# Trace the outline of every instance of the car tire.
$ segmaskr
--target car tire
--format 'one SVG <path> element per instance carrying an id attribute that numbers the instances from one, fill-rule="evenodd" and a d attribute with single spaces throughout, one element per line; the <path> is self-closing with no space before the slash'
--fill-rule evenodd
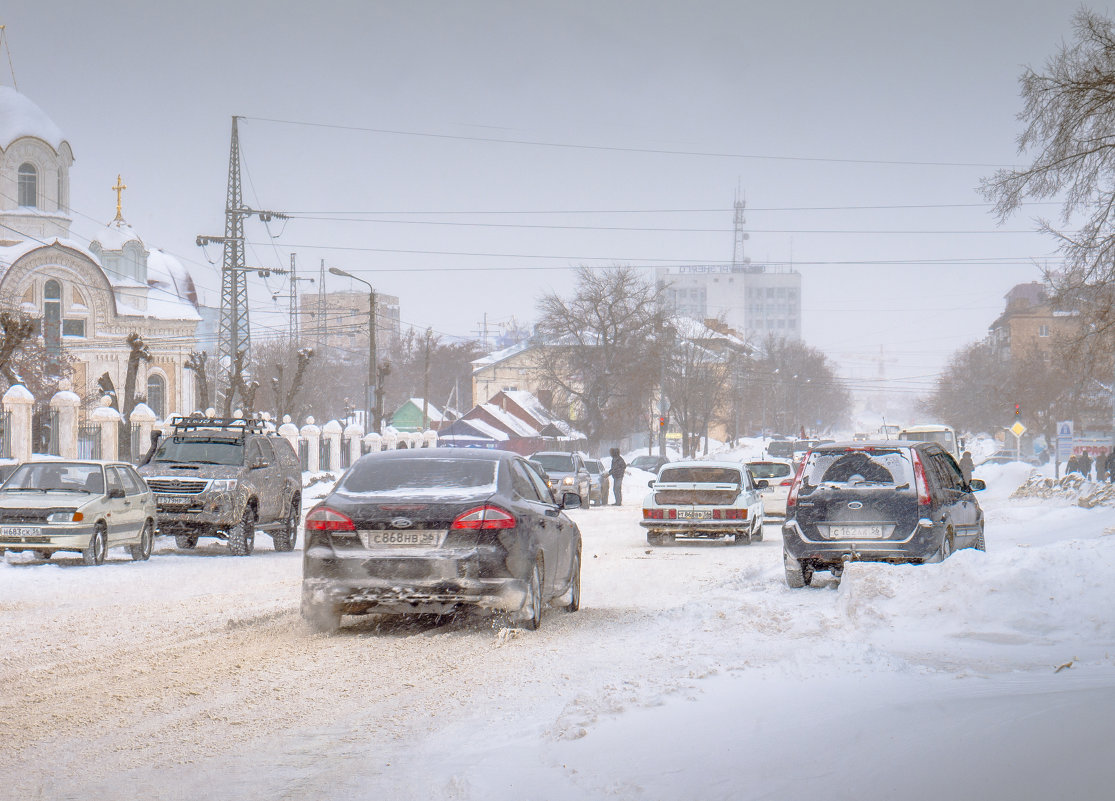
<path id="1" fill-rule="evenodd" d="M 663 535 L 655 533 L 647 533 L 647 544 L 654 546 L 659 546 L 664 544 Z"/>
<path id="2" fill-rule="evenodd" d="M 192 550 L 196 548 L 198 541 L 198 536 L 195 534 L 175 534 L 175 544 L 178 549 L 185 550 Z"/>
<path id="3" fill-rule="evenodd" d="M 752 540 L 752 527 L 745 531 L 737 531 L 734 535 L 733 545 L 750 545 Z"/>
<path id="4" fill-rule="evenodd" d="M 533 564 L 528 582 L 528 595 L 527 604 L 523 611 L 525 612 L 520 621 L 519 627 L 528 630 L 537 630 L 541 624 L 543 601 L 543 594 L 542 590 L 544 573 L 543 560 L 540 554 Z"/>
<path id="5" fill-rule="evenodd" d="M 254 543 L 256 519 L 253 507 L 249 503 L 245 508 L 241 519 L 229 529 L 227 536 L 230 552 L 237 556 L 250 556 L 254 549 Z"/>
<path id="6" fill-rule="evenodd" d="M 985 533 L 982 527 L 981 528 L 974 544 L 972 547 L 982 552 L 986 552 Z"/>
<path id="7" fill-rule="evenodd" d="M 88 566 L 101 565 L 105 560 L 107 552 L 107 535 L 106 530 L 103 524 L 99 523 L 95 526 L 93 534 L 91 536 L 89 545 L 82 552 L 82 560 L 84 565 Z"/>
<path id="8" fill-rule="evenodd" d="M 572 576 L 570 588 L 568 592 L 569 600 L 562 608 L 567 612 L 575 612 L 579 610 L 581 597 L 581 548 L 579 544 L 575 551 L 572 572 Z"/>
<path id="9" fill-rule="evenodd" d="M 755 527 L 752 533 L 752 542 L 763 542 L 763 532 L 764 520 L 761 515 L 756 521 Z"/>
<path id="10" fill-rule="evenodd" d="M 32 552 L 37 558 L 43 561 L 48 561 L 52 558 L 54 551 L 36 550 Z M 4 552 L 0 549 L 0 556 Z"/>
<path id="11" fill-rule="evenodd" d="M 953 535 L 950 529 L 943 538 L 939 550 L 928 560 L 933 563 L 939 563 L 945 561 L 952 553 L 954 549 L 953 544 Z"/>
<path id="12" fill-rule="evenodd" d="M 787 567 L 785 570 L 785 577 L 788 587 L 795 589 L 805 588 L 805 583 L 803 572 L 800 568 L 795 570 Z"/>
<path id="13" fill-rule="evenodd" d="M 335 604 L 316 602 L 310 600 L 304 596 L 302 600 L 301 614 L 308 627 L 316 633 L 333 634 L 339 630 L 343 616 Z"/>
<path id="14" fill-rule="evenodd" d="M 153 526 L 151 521 L 146 521 L 140 535 L 140 542 L 134 545 L 129 546 L 129 551 L 133 561 L 146 561 L 150 558 L 153 547 Z"/>
<path id="15" fill-rule="evenodd" d="M 286 517 L 283 522 L 281 528 L 272 535 L 275 550 L 279 552 L 289 552 L 293 550 L 297 541 L 298 525 L 300 518 L 300 503 L 297 498 L 292 501 Z"/>

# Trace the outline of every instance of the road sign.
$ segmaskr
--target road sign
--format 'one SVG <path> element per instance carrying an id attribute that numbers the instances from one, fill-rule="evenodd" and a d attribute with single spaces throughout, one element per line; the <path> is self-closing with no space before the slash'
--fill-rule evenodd
<path id="1" fill-rule="evenodd" d="M 1064 462 L 1072 455 L 1074 438 L 1073 433 L 1073 421 L 1063 421 L 1058 423 L 1057 447 L 1057 461 Z"/>
<path id="2" fill-rule="evenodd" d="M 1027 429 L 1024 425 L 1019 422 L 1015 422 L 1011 427 L 1010 430 L 1017 438 L 1021 438 L 1021 436 L 1025 433 Z"/>

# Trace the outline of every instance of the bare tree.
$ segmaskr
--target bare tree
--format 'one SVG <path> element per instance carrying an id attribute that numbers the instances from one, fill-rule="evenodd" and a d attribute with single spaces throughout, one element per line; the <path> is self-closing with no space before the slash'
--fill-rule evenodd
<path id="1" fill-rule="evenodd" d="M 582 267 L 577 270 L 577 284 L 573 297 L 567 300 L 552 292 L 542 297 L 537 305 L 541 314 L 537 327 L 540 344 L 539 374 L 543 384 L 555 391 L 555 403 L 565 401 L 579 412 L 579 423 L 594 446 L 606 437 L 620 436 L 640 427 L 649 407 L 649 399 L 660 378 L 663 354 L 660 348 L 664 331 L 660 291 L 634 268 L 621 267 L 599 270 Z"/>
<path id="2" fill-rule="evenodd" d="M 1024 106 L 1018 117 L 1026 126 L 1018 138 L 1019 153 L 1033 153 L 1032 163 L 1020 169 L 1001 169 L 981 183 L 982 195 L 995 203 L 995 213 L 1002 222 L 1029 201 L 1060 197 L 1062 202 L 1059 228 L 1046 219 L 1037 219 L 1040 229 L 1056 237 L 1065 260 L 1064 270 L 1046 273 L 1056 292 L 1055 303 L 1062 308 L 1078 310 L 1091 325 L 1081 329 L 1083 335 L 1110 339 L 1115 332 L 1115 217 L 1115 32 L 1111 19 L 1081 7 L 1073 19 L 1074 41 L 1066 44 L 1048 61 L 1042 74 L 1028 67 L 1019 80 Z"/>
<path id="3" fill-rule="evenodd" d="M 210 408 L 211 403 L 209 377 L 209 353 L 194 350 L 189 356 L 184 365 L 185 369 L 194 370 L 197 390 L 197 402 L 201 411 Z"/>

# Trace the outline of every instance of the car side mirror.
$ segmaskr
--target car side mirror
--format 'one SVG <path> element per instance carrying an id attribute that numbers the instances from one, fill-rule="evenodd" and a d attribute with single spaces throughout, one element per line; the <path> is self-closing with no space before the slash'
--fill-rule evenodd
<path id="1" fill-rule="evenodd" d="M 986 489 L 986 485 L 985 481 L 981 479 L 974 478 L 969 480 L 969 488 L 973 491 L 980 491 Z"/>
<path id="2" fill-rule="evenodd" d="M 764 489 L 769 487 L 769 481 L 765 479 L 760 479 L 755 481 L 755 487 L 758 489 Z"/>
<path id="3" fill-rule="evenodd" d="M 123 498 L 125 497 L 125 493 L 124 489 L 120 488 L 110 488 L 107 493 L 107 497 L 111 499 Z"/>
<path id="4" fill-rule="evenodd" d="M 652 479 L 648 481 L 648 487 L 652 488 L 655 486 L 656 480 Z"/>
<path id="5" fill-rule="evenodd" d="M 561 505 L 563 509 L 571 509 L 580 508 L 582 504 L 581 496 L 577 493 L 571 492 L 566 492 L 562 494 Z"/>

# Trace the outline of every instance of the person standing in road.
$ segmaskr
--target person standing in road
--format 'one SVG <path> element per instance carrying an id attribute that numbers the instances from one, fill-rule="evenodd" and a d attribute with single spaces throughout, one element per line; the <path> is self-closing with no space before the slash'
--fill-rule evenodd
<path id="1" fill-rule="evenodd" d="M 1090 480 L 1091 476 L 1092 461 L 1089 454 L 1086 450 L 1079 457 L 1078 465 L 1085 480 Z"/>
<path id="2" fill-rule="evenodd" d="M 965 485 L 971 484 L 970 483 L 974 466 L 973 460 L 970 451 L 964 451 L 959 463 L 959 465 Z"/>
<path id="3" fill-rule="evenodd" d="M 1112 483 L 1115 483 L 1115 447 L 1113 447 L 1105 459 L 1105 468 L 1107 475 L 1107 480 Z"/>
<path id="4" fill-rule="evenodd" d="M 618 448 L 611 448 L 610 451 L 611 460 L 609 474 L 611 478 L 614 500 L 614 505 L 622 505 L 622 482 L 626 467 L 626 462 L 621 456 Z"/>

